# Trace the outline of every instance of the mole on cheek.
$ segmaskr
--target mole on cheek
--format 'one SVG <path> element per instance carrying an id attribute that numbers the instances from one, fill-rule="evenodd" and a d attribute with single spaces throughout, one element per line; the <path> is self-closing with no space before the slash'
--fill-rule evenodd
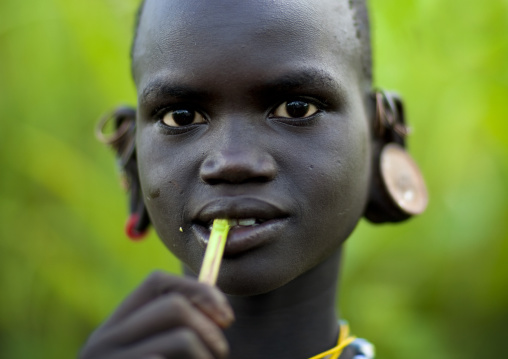
<path id="1" fill-rule="evenodd" d="M 158 198 L 160 195 L 160 189 L 158 188 L 153 188 L 151 189 L 150 189 L 149 193 L 149 197 L 152 199 Z"/>

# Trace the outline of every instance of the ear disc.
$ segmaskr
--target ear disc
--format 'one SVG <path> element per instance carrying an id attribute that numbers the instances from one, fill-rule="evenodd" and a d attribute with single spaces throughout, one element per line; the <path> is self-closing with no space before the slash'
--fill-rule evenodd
<path id="1" fill-rule="evenodd" d="M 402 212 L 410 216 L 423 213 L 427 206 L 428 202 L 428 195 L 425 183 L 422 175 L 416 163 L 406 151 L 403 147 L 395 143 L 390 143 L 384 146 L 380 156 L 380 172 L 384 187 L 393 205 L 397 206 Z"/>
<path id="2" fill-rule="evenodd" d="M 376 111 L 374 130 L 372 173 L 369 200 L 364 215 L 368 220 L 374 223 L 395 222 L 404 221 L 415 215 L 421 214 L 426 209 L 428 202 L 428 194 L 423 177 L 417 165 L 405 148 L 406 138 L 410 130 L 405 126 L 403 103 L 397 94 L 389 92 L 378 91 L 373 94 Z"/>

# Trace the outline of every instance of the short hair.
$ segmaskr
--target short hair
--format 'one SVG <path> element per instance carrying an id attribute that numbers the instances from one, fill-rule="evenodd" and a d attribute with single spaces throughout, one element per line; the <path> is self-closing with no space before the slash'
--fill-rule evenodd
<path id="1" fill-rule="evenodd" d="M 372 51 L 370 31 L 370 24 L 367 5 L 367 0 L 348 0 L 349 6 L 354 12 L 353 18 L 356 31 L 356 35 L 361 44 L 362 50 L 361 56 L 362 60 L 362 69 L 364 74 L 369 82 L 372 82 Z M 135 19 L 134 35 L 133 38 L 130 51 L 131 61 L 133 58 L 134 50 L 137 38 L 141 18 L 146 0 L 142 0 L 138 8 Z"/>

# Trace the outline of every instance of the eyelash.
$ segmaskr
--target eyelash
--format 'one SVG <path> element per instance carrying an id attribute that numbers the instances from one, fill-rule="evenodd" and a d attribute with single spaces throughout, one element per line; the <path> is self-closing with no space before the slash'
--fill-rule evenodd
<path id="1" fill-rule="evenodd" d="M 294 119 L 301 118 L 308 118 L 321 111 L 322 106 L 312 101 L 305 99 L 295 98 L 297 99 L 290 99 L 286 101 L 281 102 L 271 110 L 269 117 L 276 118 L 290 118 Z M 304 103 L 308 105 L 307 112 L 312 111 L 314 112 L 310 115 L 299 117 L 287 117 L 292 115 L 288 113 L 287 106 L 297 102 Z M 282 108 L 282 111 L 286 112 L 287 116 L 277 116 L 275 113 L 284 105 L 286 105 L 286 108 Z"/>
<path id="2" fill-rule="evenodd" d="M 270 112 L 268 117 L 279 122 L 289 125 L 296 126 L 304 126 L 309 125 L 314 122 L 319 114 L 323 112 L 326 107 L 326 103 L 315 99 L 310 99 L 303 97 L 296 97 L 294 98 L 290 98 L 284 101 L 279 102 Z M 275 116 L 274 114 L 278 108 L 285 104 L 293 103 L 294 102 L 302 102 L 306 103 L 315 108 L 315 112 L 305 117 L 283 117 Z"/>
<path id="3" fill-rule="evenodd" d="M 182 104 L 179 105 L 163 107 L 160 107 L 154 110 L 152 117 L 156 120 L 158 125 L 168 134 L 173 135 L 182 134 L 196 128 L 201 125 L 201 123 L 195 124 L 186 125 L 177 127 L 178 126 L 170 126 L 164 122 L 164 117 L 171 112 L 182 110 L 192 111 L 202 116 L 205 121 L 207 120 L 207 117 L 203 115 L 201 111 L 196 110 L 194 106 Z"/>

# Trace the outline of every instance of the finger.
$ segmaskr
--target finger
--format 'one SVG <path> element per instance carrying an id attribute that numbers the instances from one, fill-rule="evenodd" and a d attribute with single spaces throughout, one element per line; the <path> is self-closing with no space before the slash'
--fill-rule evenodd
<path id="1" fill-rule="evenodd" d="M 104 327 L 115 325 L 146 304 L 160 296 L 170 292 L 177 292 L 187 297 L 190 302 L 206 314 L 219 325 L 224 328 L 230 325 L 234 319 L 233 312 L 225 296 L 216 288 L 200 283 L 193 279 L 187 278 L 177 277 L 158 271 L 153 273 L 128 297 L 124 301 L 111 317 L 105 322 Z"/>
<path id="2" fill-rule="evenodd" d="M 172 293 L 158 299 L 147 305 L 126 319 L 119 325 L 108 333 L 103 339 L 108 342 L 114 342 L 120 345 L 137 342 L 171 329 L 185 327 L 196 333 L 201 340 L 209 349 L 212 353 L 218 357 L 222 357 L 226 355 L 228 351 L 228 345 L 223 333 L 217 325 L 208 317 L 188 302 L 186 298 L 179 294 Z"/>
<path id="3" fill-rule="evenodd" d="M 141 358 L 145 358 L 190 359 L 223 359 L 227 356 L 214 356 L 202 342 L 196 334 L 187 328 L 179 328 L 179 329 L 164 333 L 146 340 L 133 346 L 125 347 L 124 351 L 125 355 L 119 355 L 118 358 L 130 358 L 134 359 Z"/>

